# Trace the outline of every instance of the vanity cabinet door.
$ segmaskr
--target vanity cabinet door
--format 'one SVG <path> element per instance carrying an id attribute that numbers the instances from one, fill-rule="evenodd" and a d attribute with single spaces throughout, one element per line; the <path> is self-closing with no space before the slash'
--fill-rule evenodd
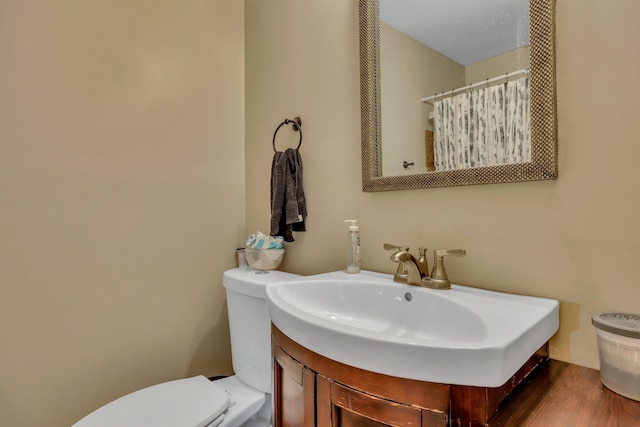
<path id="1" fill-rule="evenodd" d="M 423 412 L 420 408 L 394 402 L 352 389 L 329 379 L 317 374 L 317 396 L 318 426 L 345 427 L 382 427 L 386 426 L 407 427 L 417 427 L 423 425 Z M 439 424 L 428 423 L 424 425 L 446 425 L 446 416 L 440 413 L 443 423 Z"/>
<path id="2" fill-rule="evenodd" d="M 274 427 L 315 427 L 315 373 L 294 359 L 277 345 L 273 346 L 274 360 Z"/>

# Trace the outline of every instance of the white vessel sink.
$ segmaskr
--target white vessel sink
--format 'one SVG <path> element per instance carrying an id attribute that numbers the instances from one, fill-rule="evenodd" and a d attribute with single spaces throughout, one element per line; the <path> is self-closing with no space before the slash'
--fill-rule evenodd
<path id="1" fill-rule="evenodd" d="M 273 323 L 290 338 L 318 354 L 355 367 L 392 376 L 442 383 L 490 387 L 502 386 L 557 330 L 559 323 L 559 303 L 555 300 L 502 293 L 455 285 L 449 290 L 434 290 L 392 282 L 392 275 L 369 272 L 357 274 L 334 272 L 292 281 L 268 284 L 266 289 L 268 309 Z"/>

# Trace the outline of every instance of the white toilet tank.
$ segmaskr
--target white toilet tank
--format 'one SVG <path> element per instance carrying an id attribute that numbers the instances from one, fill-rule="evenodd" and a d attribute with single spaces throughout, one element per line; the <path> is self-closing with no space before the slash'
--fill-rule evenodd
<path id="1" fill-rule="evenodd" d="M 235 268 L 223 273 L 223 284 L 226 289 L 226 296 L 228 311 L 231 342 L 233 368 L 236 375 L 246 384 L 265 393 L 271 393 L 272 370 L 271 355 L 271 322 L 267 310 L 265 288 L 268 283 L 282 281 L 299 279 L 299 275 L 276 271 L 258 271 L 245 268 Z"/>

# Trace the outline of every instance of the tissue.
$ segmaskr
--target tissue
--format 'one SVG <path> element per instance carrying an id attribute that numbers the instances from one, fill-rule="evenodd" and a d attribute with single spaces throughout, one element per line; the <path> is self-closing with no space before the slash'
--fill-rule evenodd
<path id="1" fill-rule="evenodd" d="M 268 236 L 259 231 L 257 233 L 249 235 L 245 242 L 245 247 L 257 250 L 266 249 L 283 249 L 284 238 L 281 236 Z"/>

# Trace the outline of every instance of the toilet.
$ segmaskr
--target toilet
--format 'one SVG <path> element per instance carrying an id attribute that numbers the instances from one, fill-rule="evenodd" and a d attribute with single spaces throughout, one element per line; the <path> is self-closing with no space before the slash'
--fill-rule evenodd
<path id="1" fill-rule="evenodd" d="M 203 376 L 175 380 L 148 387 L 121 397 L 101 407 L 80 420 L 71 427 L 215 427 L 269 427 L 272 411 L 271 391 L 272 387 L 271 337 L 271 323 L 267 310 L 265 288 L 268 283 L 296 279 L 301 276 L 278 271 L 256 271 L 246 268 L 237 268 L 226 271 L 223 275 L 223 284 L 225 288 L 228 307 L 233 369 L 236 375 L 212 381 Z"/>

